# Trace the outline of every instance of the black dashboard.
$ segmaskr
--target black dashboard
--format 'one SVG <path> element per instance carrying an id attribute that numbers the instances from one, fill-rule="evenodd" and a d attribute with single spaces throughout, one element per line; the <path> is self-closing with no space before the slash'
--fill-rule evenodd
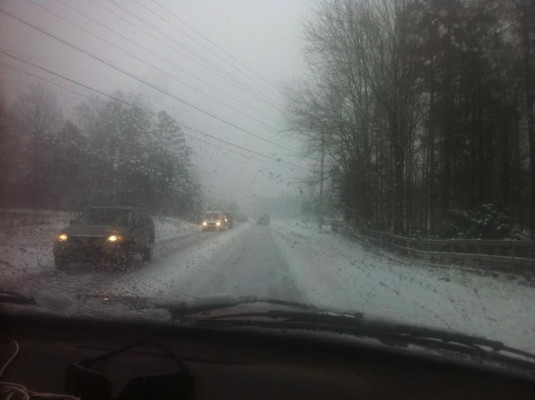
<path id="1" fill-rule="evenodd" d="M 9 316 L 0 318 L 0 368 L 12 354 L 13 348 L 11 341 L 16 339 L 21 351 L 0 377 L 0 381 L 16 382 L 32 390 L 51 393 L 65 393 L 65 375 L 69 365 L 83 359 L 94 357 L 142 339 L 151 339 L 166 346 L 186 364 L 194 378 L 194 399 L 347 399 L 363 398 L 383 399 L 400 398 L 425 399 L 532 399 L 535 392 L 535 381 L 457 364 L 442 362 L 359 346 L 352 346 L 309 338 L 288 337 L 280 335 L 242 333 L 233 331 L 213 331 L 137 323 Z M 130 378 L 143 374 L 162 372 L 170 368 L 168 358 L 155 349 L 129 351 L 108 363 L 102 372 L 112 383 L 115 398 Z"/>

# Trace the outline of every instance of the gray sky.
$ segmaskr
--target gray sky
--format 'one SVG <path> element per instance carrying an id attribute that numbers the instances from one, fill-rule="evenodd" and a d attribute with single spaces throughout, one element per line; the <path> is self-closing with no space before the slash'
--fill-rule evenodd
<path id="1" fill-rule="evenodd" d="M 299 142 L 279 132 L 284 129 L 284 102 L 277 90 L 284 84 L 302 76 L 305 66 L 302 58 L 303 36 L 303 22 L 310 16 L 311 2 L 304 0 L 73 0 L 2 0 L 0 4 L 2 10 L 46 32 L 41 32 L 4 13 L 0 12 L 0 49 L 63 76 L 109 94 L 116 90 L 140 93 L 153 111 L 166 110 L 182 124 L 259 153 L 271 156 L 273 160 L 261 161 L 262 157 L 207 138 L 195 130 L 184 129 L 188 143 L 194 151 L 194 163 L 207 198 L 235 201 L 247 213 L 255 212 L 256 198 L 298 195 L 299 179 L 307 175 L 305 168 L 308 163 L 297 156 L 302 147 Z M 91 92 L 61 78 L 0 53 L 1 75 L 7 89 L 16 90 L 37 79 L 24 74 L 21 70 L 37 75 L 79 93 L 94 96 Z M 67 113 L 72 105 L 87 100 L 70 92 L 45 83 L 56 92 Z M 48 33 L 68 43 L 49 37 Z M 159 89 L 153 88 L 140 81 L 144 81 Z"/>

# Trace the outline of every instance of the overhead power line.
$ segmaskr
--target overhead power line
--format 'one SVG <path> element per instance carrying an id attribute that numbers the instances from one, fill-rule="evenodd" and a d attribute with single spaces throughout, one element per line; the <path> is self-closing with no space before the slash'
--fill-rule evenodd
<path id="1" fill-rule="evenodd" d="M 252 73 L 269 85 L 272 84 L 264 78 L 251 68 L 239 60 L 205 35 L 201 32 L 190 25 L 180 18 L 174 13 L 173 13 L 163 6 L 158 0 L 153 1 L 165 10 L 181 23 L 190 29 L 195 32 L 201 37 L 213 46 L 219 49 L 220 51 Z"/>
<path id="2" fill-rule="evenodd" d="M 234 80 L 240 84 L 245 86 L 251 90 L 255 91 L 261 96 L 273 103 L 274 106 L 276 106 L 276 101 L 266 94 L 259 91 L 251 86 L 250 84 L 229 72 L 225 71 L 224 69 L 219 67 L 216 63 L 209 60 L 196 51 L 192 49 L 184 44 L 181 44 L 187 51 L 194 55 L 198 58 L 218 68 L 218 70 L 222 71 Z M 186 33 L 178 29 L 175 25 L 171 24 L 164 18 L 145 5 L 141 3 L 137 0 L 132 0 L 150 13 L 166 23 L 179 32 L 184 34 Z M 222 59 L 219 55 L 207 49 L 213 55 L 222 60 L 226 63 L 226 60 Z M 190 40 L 192 40 L 197 44 L 206 49 L 204 46 L 194 39 L 190 37 Z M 242 71 L 238 69 L 240 75 L 247 77 Z M 115 0 L 108 0 L 110 1 L 115 4 Z M 277 93 L 273 93 L 277 95 Z"/>
<path id="3" fill-rule="evenodd" d="M 264 163 L 268 163 L 272 165 L 276 165 L 280 166 L 282 162 L 278 162 L 274 160 L 275 159 L 270 160 L 263 158 L 256 157 L 250 154 L 245 154 L 244 152 L 230 148 L 229 148 L 228 144 L 224 143 L 227 148 L 223 149 L 218 144 L 208 141 L 213 139 L 206 137 L 200 138 L 198 135 L 199 134 L 203 135 L 199 132 L 195 132 L 197 135 L 182 132 L 187 136 L 192 139 L 196 140 L 204 145 L 208 145 L 212 147 L 221 153 L 228 152 L 238 155 L 248 160 L 255 160 Z M 300 166 L 294 166 L 297 168 L 301 168 Z M 187 128 L 181 125 L 181 128 Z"/>
<path id="4" fill-rule="evenodd" d="M 112 0 L 111 3 L 120 10 L 129 15 L 154 31 L 158 33 L 167 40 L 179 48 L 183 48 L 185 52 L 190 54 L 197 59 L 201 61 L 199 64 L 210 70 L 224 79 L 241 88 L 253 96 L 277 109 L 282 110 L 274 101 L 266 96 L 266 95 L 259 92 L 233 75 L 223 69 L 216 64 L 192 49 L 185 45 L 180 43 L 174 38 L 164 32 L 156 26 L 127 8 Z M 175 48 L 175 51 L 181 52 Z M 186 54 L 182 53 L 180 54 L 184 55 Z"/>
<path id="5" fill-rule="evenodd" d="M 53 81 L 10 64 L 0 60 L 0 63 L 11 68 L 12 69 L 39 80 L 62 89 L 78 96 L 86 98 L 93 101 L 95 98 L 79 92 Z M 263 154 L 261 159 L 233 149 L 228 148 L 225 150 L 241 156 L 249 160 L 255 160 L 261 162 L 268 162 L 271 164 L 280 166 L 281 163 L 297 168 L 307 169 L 306 168 L 296 165 L 288 163 L 283 160 L 279 161 L 271 156 Z M 214 144 L 200 138 L 192 134 L 182 132 L 185 136 L 198 141 L 204 144 L 209 145 L 223 153 L 222 149 Z M 133 104 L 103 93 L 93 89 L 98 94 L 132 107 L 138 107 Z M 180 127 L 193 131 L 203 136 L 208 139 L 213 139 L 204 132 L 179 123 Z M 157 113 L 144 108 L 142 109 L 152 115 L 157 115 Z M 224 146 L 234 146 L 234 144 L 229 142 L 223 141 Z M 19 88 L 21 83 L 26 83 L 23 81 L 19 81 L 15 83 Z M 243 148 L 243 151 L 251 152 L 254 150 Z M 6 83 L 10 83 L 10 81 L 3 81 Z M 269 156 L 272 160 L 265 158 Z"/>
<path id="6" fill-rule="evenodd" d="M 135 24 L 121 15 L 102 4 L 96 3 L 99 6 L 135 28 L 137 30 L 141 31 L 155 40 L 161 43 L 173 51 L 187 58 L 216 75 L 232 84 L 237 85 L 234 81 L 223 73 L 219 72 L 209 65 L 204 64 L 176 47 L 182 47 L 173 42 L 173 38 L 163 37 L 175 45 L 176 46 L 172 47 L 150 32 L 143 27 Z M 268 102 L 257 94 L 247 88 L 243 88 L 248 94 L 281 111 L 279 107 Z M 115 6 L 131 16 L 131 18 L 133 13 L 121 6 L 115 4 Z M 138 16 L 133 16 L 136 20 L 142 20 L 142 18 Z M 156 30 L 156 28 L 151 28 L 152 30 Z"/>
<path id="7" fill-rule="evenodd" d="M 4 64 L 12 69 L 42 81 L 60 88 L 64 90 L 85 98 L 91 100 L 95 99 L 90 96 L 73 90 L 49 79 L 43 77 L 33 73 L 27 71 L 20 68 L 21 67 L 16 67 L 10 64 L 0 60 L 0 63 Z M 4 53 L 5 56 L 9 54 Z"/>
<path id="8" fill-rule="evenodd" d="M 232 110 L 244 116 L 262 124 L 275 132 L 277 130 L 263 121 L 248 114 L 220 100 L 189 83 L 182 80 L 172 75 L 151 63 L 146 61 L 132 53 L 112 43 L 98 35 L 84 28 L 51 10 L 38 4 L 33 0 L 27 0 L 36 6 L 60 19 L 86 33 L 97 38 L 112 47 L 124 53 L 138 61 L 154 69 L 170 78 L 210 99 L 215 101 Z"/>
<path id="9" fill-rule="evenodd" d="M 299 154 L 298 152 L 264 138 L 254 133 L 249 130 L 218 116 L 174 95 L 159 87 L 103 59 L 55 35 L 50 33 L 45 30 L 18 17 L 0 8 L 0 12 L 1 12 L 28 26 L 86 55 L 97 60 L 107 66 L 118 71 L 171 98 L 219 121 L 238 130 L 265 142 L 295 154 Z"/>
<path id="10" fill-rule="evenodd" d="M 183 30 L 178 28 L 176 25 L 170 22 L 154 12 L 137 0 L 133 0 L 138 4 L 152 13 L 165 22 L 175 30 L 182 34 L 217 58 L 230 66 L 243 75 L 263 88 L 278 96 L 280 94 L 262 82 L 256 77 L 260 77 L 264 81 L 266 80 L 262 78 L 256 73 L 253 75 L 249 72 L 250 68 L 246 67 L 245 71 L 236 66 L 236 62 L 241 65 L 245 65 L 238 61 L 233 57 L 230 57 L 234 62 L 229 61 L 217 53 Z M 168 14 L 175 19 L 182 23 L 182 21 L 173 13 L 167 8 L 157 1 L 153 2 L 156 4 Z M 220 50 L 222 50 L 219 46 L 215 46 Z M 228 58 L 228 53 L 225 52 Z"/>
<path id="11" fill-rule="evenodd" d="M 118 102 L 122 102 L 122 100 L 111 95 L 109 95 L 97 89 L 95 89 L 84 84 L 64 76 L 34 63 L 16 56 L 7 52 L 3 50 L 0 50 L 0 54 L 1 53 L 16 60 L 24 63 L 53 75 L 80 86 L 84 88 L 110 98 Z M 69 88 L 65 90 L 70 90 Z"/>
<path id="12" fill-rule="evenodd" d="M 11 58 L 53 75 L 105 97 L 130 107 L 136 107 L 141 108 L 152 115 L 158 115 L 153 111 L 128 102 L 124 100 L 94 88 L 38 65 L 34 63 L 11 54 L 3 50 L 0 50 L 1 53 Z M 284 161 L 282 158 L 274 158 L 268 155 L 256 151 L 216 137 L 196 128 L 191 127 L 185 124 L 179 123 L 182 128 L 190 130 L 202 135 L 203 136 L 217 141 L 226 145 L 234 147 L 252 154 L 260 156 L 264 158 L 264 161 L 271 161 L 278 164 L 282 163 L 291 167 L 308 171 L 308 168 L 304 167 Z M 4 63 L 28 75 L 32 76 L 73 93 L 91 99 L 89 96 L 80 93 L 39 76 L 6 63 Z M 184 134 L 193 138 L 193 135 Z"/>
<path id="13" fill-rule="evenodd" d="M 270 160 L 276 161 L 278 164 L 283 163 L 287 165 L 295 168 L 304 170 L 308 171 L 308 168 L 303 167 L 298 165 L 287 162 L 280 158 L 276 159 L 270 156 L 244 147 L 236 144 L 232 144 L 232 146 L 242 150 L 244 150 Z M 191 127 L 184 124 L 180 125 L 185 128 L 196 132 L 204 136 L 209 137 L 222 143 L 230 144 L 231 143 L 224 140 L 208 134 L 196 128 Z"/>
<path id="14" fill-rule="evenodd" d="M 276 123 L 280 123 L 267 114 L 242 101 L 234 96 L 229 95 L 226 91 L 222 90 L 203 79 L 181 67 L 175 63 L 163 57 L 144 46 L 115 30 L 110 27 L 109 24 L 103 24 L 85 13 L 72 7 L 69 3 L 63 0 L 55 0 L 59 3 L 87 19 L 93 23 L 120 37 L 120 38 L 137 47 L 157 58 L 163 61 L 169 65 L 199 82 L 216 91 L 220 94 L 228 98 L 246 108 Z M 111 13 L 112 11 L 98 4 L 96 5 L 101 7 Z M 126 22 L 130 24 L 130 20 L 122 19 Z"/>

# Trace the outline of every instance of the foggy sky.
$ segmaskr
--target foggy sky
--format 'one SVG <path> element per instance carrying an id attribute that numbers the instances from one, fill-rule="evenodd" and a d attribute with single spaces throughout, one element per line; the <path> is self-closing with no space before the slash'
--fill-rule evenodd
<path id="1" fill-rule="evenodd" d="M 302 76 L 305 67 L 302 56 L 304 20 L 311 15 L 311 2 L 304 0 L 114 0 L 77 1 L 69 0 L 5 0 L 0 2 L 0 8 L 46 32 L 41 32 L 1 12 L 0 17 L 0 49 L 63 76 L 109 94 L 118 91 L 140 93 L 152 111 L 166 110 L 181 123 L 221 139 L 272 157 L 268 160 L 205 137 L 193 130 L 185 129 L 187 143 L 194 149 L 193 161 L 207 202 L 218 199 L 237 203 L 245 213 L 259 212 L 259 198 L 294 197 L 299 193 L 299 181 L 308 174 L 307 170 L 286 164 L 277 158 L 304 168 L 310 163 L 294 154 L 302 152 L 302 144 L 284 134 L 283 101 L 278 88 Z M 20 71 L 34 74 L 79 93 L 96 97 L 93 93 L 59 77 L 52 75 L 0 53 L 2 85 L 12 95 L 23 89 L 25 84 L 40 81 Z M 56 93 L 67 117 L 72 117 L 72 106 L 88 100 L 83 97 L 41 81 Z M 285 148 L 263 141 L 191 107 L 185 102 Z M 98 60 L 55 39 L 48 37 L 47 32 L 102 60 Z M 116 69 L 125 71 L 168 93 L 172 98 Z M 270 99 L 263 102 L 259 97 Z"/>

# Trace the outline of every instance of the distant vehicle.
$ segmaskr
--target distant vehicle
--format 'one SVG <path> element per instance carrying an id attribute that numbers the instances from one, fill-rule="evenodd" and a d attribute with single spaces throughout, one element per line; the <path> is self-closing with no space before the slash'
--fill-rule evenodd
<path id="1" fill-rule="evenodd" d="M 204 214 L 201 225 L 202 225 L 202 231 L 207 231 L 212 230 L 221 231 L 226 228 L 225 215 L 223 211 L 217 210 L 212 211 L 208 211 Z"/>
<path id="2" fill-rule="evenodd" d="M 270 218 L 268 214 L 264 214 L 257 221 L 259 225 L 269 225 L 270 221 Z"/>
<path id="3" fill-rule="evenodd" d="M 69 262 L 80 261 L 96 261 L 101 260 L 109 262 L 120 270 L 125 271 L 132 269 L 135 254 L 139 253 L 144 261 L 150 262 L 152 258 L 155 235 L 154 222 L 148 213 L 143 209 L 124 206 L 126 207 L 95 207 L 83 211 L 79 217 L 73 220 L 56 235 L 53 249 L 55 265 L 58 269 L 64 269 Z"/>

